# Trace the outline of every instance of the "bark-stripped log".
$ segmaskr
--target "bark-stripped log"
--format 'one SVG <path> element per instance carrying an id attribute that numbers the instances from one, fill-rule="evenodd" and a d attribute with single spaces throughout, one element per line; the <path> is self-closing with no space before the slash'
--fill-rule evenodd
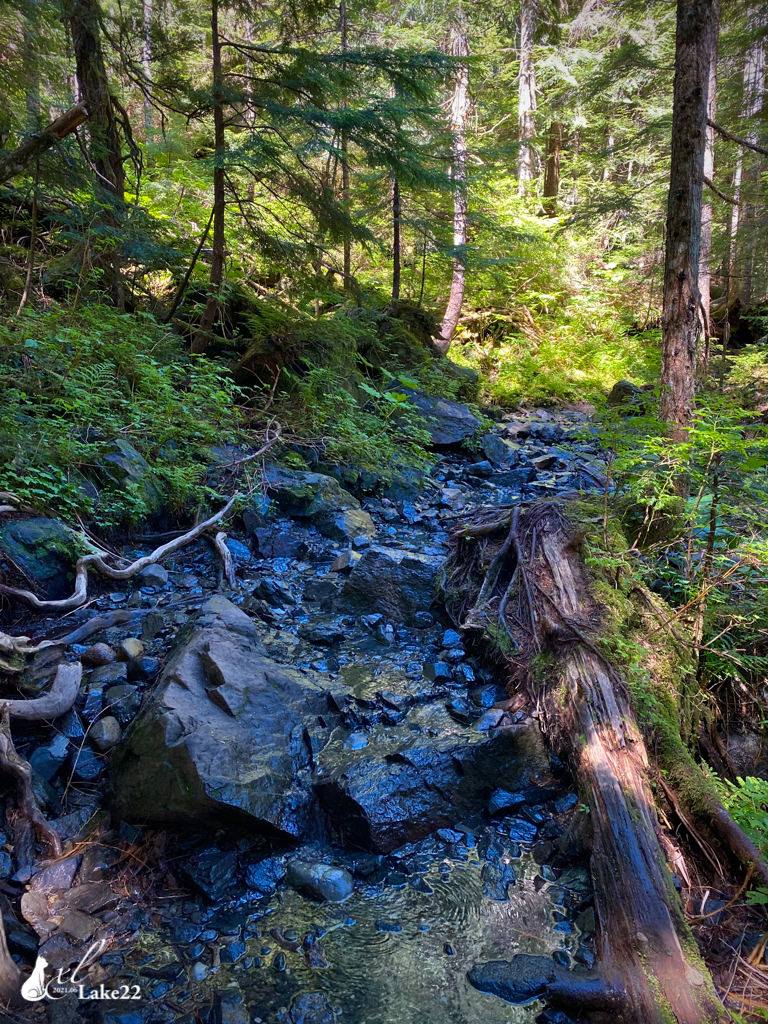
<path id="1" fill-rule="evenodd" d="M 24 171 L 33 161 L 74 131 L 87 119 L 88 115 L 85 105 L 81 103 L 71 108 L 57 118 L 41 132 L 33 135 L 12 152 L 0 155 L 0 184 Z"/>

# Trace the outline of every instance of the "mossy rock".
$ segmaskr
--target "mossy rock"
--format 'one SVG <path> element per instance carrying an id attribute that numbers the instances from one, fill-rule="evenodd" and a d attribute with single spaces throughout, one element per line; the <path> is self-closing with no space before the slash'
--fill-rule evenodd
<path id="1" fill-rule="evenodd" d="M 72 591 L 76 560 L 88 550 L 81 537 L 59 521 L 42 517 L 7 522 L 0 526 L 0 556 L 4 555 L 21 570 L 33 585 L 39 596 L 47 600 L 59 600 L 68 597 Z"/>
<path id="2" fill-rule="evenodd" d="M 146 460 L 127 440 L 119 438 L 114 441 L 114 449 L 99 460 L 99 468 L 103 476 L 120 490 L 124 490 L 131 485 L 144 503 L 149 514 L 158 513 L 165 507 L 165 496 L 163 487 Z"/>
<path id="3" fill-rule="evenodd" d="M 617 507 L 621 520 L 623 531 L 632 543 L 637 538 L 637 547 L 646 548 L 665 541 L 676 535 L 681 530 L 685 520 L 685 500 L 680 496 L 668 497 L 663 508 L 654 507 L 628 496 L 618 500 Z"/>

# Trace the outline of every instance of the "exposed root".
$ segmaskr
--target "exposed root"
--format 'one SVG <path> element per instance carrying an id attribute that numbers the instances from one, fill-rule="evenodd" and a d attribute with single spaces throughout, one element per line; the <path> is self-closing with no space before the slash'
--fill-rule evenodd
<path id="1" fill-rule="evenodd" d="M 236 579 L 233 559 L 230 551 L 226 544 L 227 534 L 223 532 L 219 532 L 215 535 L 214 544 L 221 558 L 223 565 L 223 572 L 229 586 L 234 589 L 236 586 Z"/>
<path id="2" fill-rule="evenodd" d="M 48 843 L 55 857 L 62 857 L 61 839 L 56 831 L 46 820 L 36 802 L 31 783 L 32 770 L 28 762 L 17 753 L 10 732 L 10 711 L 6 703 L 0 718 L 0 768 L 16 779 L 18 803 L 19 808 L 32 824 L 40 839 Z"/>
<path id="3" fill-rule="evenodd" d="M 76 568 L 75 590 L 71 597 L 60 600 L 42 600 L 30 591 L 0 585 L 0 593 L 23 600 L 36 609 L 65 611 L 82 606 L 87 601 L 87 587 L 88 571 L 92 568 L 105 577 L 115 580 L 125 580 L 129 579 L 148 566 L 160 561 L 199 537 L 207 530 L 215 525 L 230 513 L 240 495 L 236 493 L 219 512 L 181 536 L 170 541 L 156 549 L 150 554 L 136 560 L 123 568 L 116 568 L 108 564 L 104 559 L 114 557 L 105 552 L 92 553 L 77 559 Z"/>
<path id="4" fill-rule="evenodd" d="M 62 715 L 72 707 L 77 696 L 82 676 L 82 666 L 79 662 L 62 664 L 58 667 L 54 681 L 49 691 L 36 698 L 24 699 L 0 700 L 0 712 L 7 711 L 11 719 L 27 721 L 51 721 Z"/>

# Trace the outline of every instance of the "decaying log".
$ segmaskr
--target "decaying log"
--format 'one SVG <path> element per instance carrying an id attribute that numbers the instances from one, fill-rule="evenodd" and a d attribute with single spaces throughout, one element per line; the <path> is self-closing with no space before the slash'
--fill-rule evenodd
<path id="1" fill-rule="evenodd" d="M 513 540 L 515 559 L 498 578 L 508 581 L 504 597 L 511 607 L 509 625 L 524 656 L 534 654 L 539 646 L 549 657 L 545 678 L 534 683 L 544 729 L 557 752 L 567 758 L 584 804 L 588 806 L 591 831 L 591 862 L 597 923 L 597 966 L 590 974 L 576 975 L 554 964 L 541 968 L 542 958 L 522 957 L 474 968 L 469 978 L 477 987 L 503 995 L 507 971 L 519 1000 L 536 997 L 571 1011 L 608 1011 L 627 1024 L 710 1024 L 728 1019 L 688 929 L 665 859 L 665 851 L 649 779 L 649 758 L 621 676 L 593 641 L 602 611 L 591 594 L 590 581 L 573 534 L 555 505 L 532 506 L 520 516 Z M 524 974 L 536 960 L 528 990 Z M 514 601 L 508 596 L 514 582 Z M 459 600 L 472 602 L 465 593 Z"/>
<path id="2" fill-rule="evenodd" d="M 234 589 L 236 586 L 235 570 L 232 555 L 226 544 L 227 534 L 223 532 L 219 532 L 215 535 L 214 542 L 217 551 L 221 557 L 224 575 L 229 586 Z"/>
<path id="3" fill-rule="evenodd" d="M 80 662 L 59 664 L 53 683 L 49 691 L 36 698 L 22 699 L 0 700 L 0 712 L 7 710 L 10 718 L 22 721 L 51 721 L 62 715 L 72 707 L 77 696 L 82 676 L 82 666 Z"/>
<path id="4" fill-rule="evenodd" d="M 48 149 L 62 140 L 84 122 L 88 116 L 85 104 L 79 103 L 68 110 L 57 118 L 41 132 L 33 135 L 19 147 L 9 153 L 0 155 L 0 184 L 23 172 L 33 161 Z"/>

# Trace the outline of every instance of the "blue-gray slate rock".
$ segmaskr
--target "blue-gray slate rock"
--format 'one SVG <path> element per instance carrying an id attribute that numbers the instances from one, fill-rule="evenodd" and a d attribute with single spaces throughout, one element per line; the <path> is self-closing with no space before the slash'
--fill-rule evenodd
<path id="1" fill-rule="evenodd" d="M 354 881 L 351 875 L 346 869 L 319 862 L 291 861 L 287 866 L 286 883 L 292 888 L 308 895 L 317 900 L 331 902 L 341 902 L 351 894 L 354 888 Z"/>
<path id="2" fill-rule="evenodd" d="M 415 625 L 417 614 L 428 610 L 435 597 L 442 559 L 437 556 L 430 556 L 395 548 L 382 548 L 374 546 L 365 551 L 344 583 L 341 594 L 342 603 L 347 610 L 356 614 L 382 613 L 389 621 Z"/>
<path id="3" fill-rule="evenodd" d="M 265 653 L 250 617 L 219 595 L 204 603 L 197 632 L 174 654 L 165 669 L 155 694 L 135 721 L 113 759 L 113 805 L 122 818 L 135 823 L 183 823 L 210 826 L 217 820 L 236 818 L 268 834 L 295 837 L 302 835 L 312 815 L 311 759 L 306 737 L 321 729 L 317 719 L 329 716 L 326 695 L 309 677 L 271 660 Z"/>
<path id="4" fill-rule="evenodd" d="M 372 538 L 375 534 L 375 527 L 369 514 L 361 509 L 358 499 L 342 488 L 337 479 L 317 473 L 271 468 L 266 473 L 267 488 L 270 496 L 282 511 L 289 515 L 309 519 L 325 537 L 340 542 L 351 541 L 359 537 Z"/>
<path id="5" fill-rule="evenodd" d="M 449 399 L 430 395 L 420 390 L 398 385 L 398 389 L 407 395 L 409 404 L 414 407 L 422 422 L 420 426 L 428 432 L 432 445 L 437 448 L 447 448 L 459 444 L 475 434 L 481 425 L 481 421 L 464 405 Z"/>

